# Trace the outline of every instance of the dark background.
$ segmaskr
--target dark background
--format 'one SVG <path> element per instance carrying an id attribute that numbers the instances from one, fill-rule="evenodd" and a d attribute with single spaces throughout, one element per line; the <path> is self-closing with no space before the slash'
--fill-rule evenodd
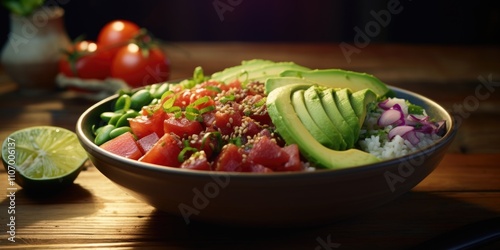
<path id="1" fill-rule="evenodd" d="M 148 29 L 158 38 L 168 41 L 244 41 L 277 42 L 282 41 L 295 42 L 343 42 L 352 43 L 355 35 L 354 26 L 363 30 L 367 24 L 375 19 L 369 12 L 387 10 L 387 0 L 319 0 L 313 1 L 269 0 L 159 0 L 133 1 L 103 0 L 53 0 L 66 10 L 65 23 L 69 36 L 73 39 L 84 33 L 88 39 L 96 39 L 99 29 L 106 23 L 115 19 L 128 19 Z M 461 44 L 500 45 L 500 1 L 495 0 L 473 1 L 451 1 L 399 0 L 403 9 L 400 14 L 391 15 L 391 21 L 386 27 L 382 27 L 377 35 L 370 38 L 372 42 Z M 3 7 L 0 11 L 0 42 L 6 42 L 9 26 L 8 13 Z M 224 3 L 232 9 L 223 13 L 223 21 L 214 6 L 214 2 Z M 240 4 L 231 7 L 231 2 Z"/>

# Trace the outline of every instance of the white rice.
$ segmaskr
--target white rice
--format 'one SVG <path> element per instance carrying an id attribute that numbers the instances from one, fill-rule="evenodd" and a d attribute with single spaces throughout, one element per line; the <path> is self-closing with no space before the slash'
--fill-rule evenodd
<path id="1" fill-rule="evenodd" d="M 392 128 L 392 126 L 388 126 L 383 128 L 378 127 L 377 121 L 382 111 L 377 109 L 376 111 L 367 115 L 360 134 L 359 146 L 361 150 L 368 152 L 383 160 L 385 160 L 400 157 L 425 148 L 433 144 L 442 137 L 435 134 L 426 134 L 418 132 L 416 134 L 420 141 L 417 145 L 413 145 L 407 140 L 398 135 L 397 135 L 391 140 L 388 139 L 388 133 Z"/>
<path id="2" fill-rule="evenodd" d="M 369 137 L 359 141 L 361 149 L 374 155 L 381 159 L 390 159 L 395 158 L 406 155 L 413 152 L 423 149 L 435 143 L 440 137 L 434 134 L 433 135 L 420 133 L 416 133 L 420 141 L 417 145 L 412 145 L 409 141 L 402 138 L 401 136 L 397 135 L 390 141 L 388 139 L 386 135 L 373 135 Z"/>

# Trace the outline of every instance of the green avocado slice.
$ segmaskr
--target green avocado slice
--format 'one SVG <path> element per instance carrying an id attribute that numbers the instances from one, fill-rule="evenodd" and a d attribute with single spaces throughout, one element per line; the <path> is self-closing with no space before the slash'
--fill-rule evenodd
<path id="1" fill-rule="evenodd" d="M 303 78 L 295 77 L 269 77 L 265 82 L 265 93 L 268 94 L 274 89 L 279 87 L 288 85 L 293 84 L 303 84 L 314 85 L 318 85 L 318 84 L 312 81 L 307 80 Z"/>
<path id="2" fill-rule="evenodd" d="M 241 72 L 242 72 L 262 67 L 266 65 L 270 65 L 276 63 L 270 60 L 257 59 L 253 59 L 251 60 L 246 60 L 242 61 L 240 65 L 235 66 L 227 68 L 221 71 L 213 73 L 211 77 L 211 79 L 216 80 L 221 80 L 221 79 L 231 75 L 241 74 Z"/>
<path id="3" fill-rule="evenodd" d="M 322 103 L 317 91 L 318 91 L 316 86 L 312 86 L 303 92 L 306 107 L 311 117 L 318 126 L 324 132 L 327 137 L 334 142 L 334 147 L 331 147 L 331 149 L 338 150 L 343 150 L 347 149 L 347 144 L 342 134 L 338 129 L 332 122 L 325 110 Z"/>
<path id="4" fill-rule="evenodd" d="M 352 148 L 357 140 L 357 136 L 354 136 L 359 134 L 359 130 L 356 123 L 353 123 L 353 119 L 350 119 L 352 124 L 348 124 L 346 117 L 341 113 L 339 108 L 335 100 L 334 94 L 334 90 L 332 88 L 328 88 L 320 92 L 320 98 L 324 109 L 331 121 L 338 130 L 342 134 L 343 138 L 346 143 L 346 148 Z"/>
<path id="5" fill-rule="evenodd" d="M 304 100 L 304 90 L 300 89 L 292 93 L 292 104 L 295 110 L 297 115 L 309 132 L 318 142 L 326 147 L 333 149 L 337 149 L 339 148 L 336 141 L 332 138 L 327 135 L 322 128 L 320 128 L 311 115 L 308 110 L 306 104 Z"/>
<path id="6" fill-rule="evenodd" d="M 353 93 L 353 94 L 349 96 L 349 99 L 353 109 L 355 112 L 358 118 L 359 122 L 359 129 L 362 126 L 366 117 L 367 109 L 367 105 L 372 102 L 376 101 L 377 98 L 375 93 L 369 89 L 365 89 Z"/>
<path id="7" fill-rule="evenodd" d="M 395 95 L 384 83 L 374 76 L 369 74 L 337 69 L 317 69 L 315 70 L 305 71 L 291 70 L 283 71 L 279 76 L 290 76 L 303 78 L 318 83 L 318 84 L 334 88 L 350 88 L 353 92 L 368 88 L 374 91 L 378 97 L 383 97 L 385 96 L 390 97 Z"/>
<path id="8" fill-rule="evenodd" d="M 358 139 L 361 126 L 360 125 L 360 120 L 358 115 L 352 106 L 350 98 L 351 93 L 352 92 L 348 89 L 343 88 L 338 90 L 333 93 L 339 111 L 342 115 L 351 128 L 353 129 L 355 141 Z"/>
<path id="9" fill-rule="evenodd" d="M 252 63 L 246 63 L 239 66 L 235 69 L 227 69 L 219 73 L 215 73 L 212 75 L 212 79 L 218 81 L 229 83 L 233 81 L 238 79 L 242 82 L 246 82 L 257 81 L 264 82 L 267 78 L 277 76 L 282 72 L 288 70 L 311 70 L 307 68 L 299 65 L 292 62 L 277 62 L 261 61 L 257 61 Z"/>
<path id="10" fill-rule="evenodd" d="M 270 117 L 275 125 L 278 133 L 283 137 L 287 144 L 297 144 L 302 154 L 309 162 L 318 167 L 333 169 L 346 168 L 376 163 L 381 160 L 373 155 L 357 149 L 350 149 L 343 151 L 332 150 L 324 146 L 318 142 L 304 125 L 300 119 L 297 112 L 302 112 L 295 109 L 292 103 L 292 96 L 295 91 L 307 89 L 311 85 L 297 84 L 292 84 L 277 88 L 270 92 L 267 98 L 266 103 Z"/>

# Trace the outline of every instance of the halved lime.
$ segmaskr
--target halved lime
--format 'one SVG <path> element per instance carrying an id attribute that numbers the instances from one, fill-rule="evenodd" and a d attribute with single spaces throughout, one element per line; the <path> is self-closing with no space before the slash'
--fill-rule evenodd
<path id="1" fill-rule="evenodd" d="M 87 154 L 79 142 L 75 133 L 64 128 L 49 126 L 36 126 L 16 131 L 8 136 L 4 141 L 2 145 L 2 161 L 7 171 L 9 184 L 12 186 L 14 181 L 25 189 L 30 190 L 45 191 L 52 191 L 73 183 L 73 182 L 79 174 L 83 165 L 87 159 Z"/>

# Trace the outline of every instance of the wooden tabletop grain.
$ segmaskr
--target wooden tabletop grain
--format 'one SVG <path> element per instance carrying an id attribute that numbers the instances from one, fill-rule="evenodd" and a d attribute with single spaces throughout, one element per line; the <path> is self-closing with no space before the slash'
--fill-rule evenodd
<path id="1" fill-rule="evenodd" d="M 237 64 L 242 60 L 260 58 L 281 61 L 291 61 L 313 68 L 338 68 L 367 72 L 378 77 L 388 84 L 417 92 L 434 100 L 453 113 L 461 125 L 456 138 L 436 170 L 410 192 L 388 204 L 352 218 L 332 224 L 307 228 L 234 228 L 198 223 L 185 224 L 183 220 L 157 210 L 135 199 L 111 182 L 89 162 L 71 187 L 54 196 L 36 197 L 29 195 L 16 185 L 14 199 L 10 193 L 6 171 L 0 169 L 0 189 L 5 195 L 0 201 L 0 249 L 51 248 L 130 248 L 189 249 L 196 248 L 219 249 L 406 249 L 416 247 L 438 236 L 478 221 L 497 219 L 500 215 L 500 104 L 500 47 L 381 44 L 371 44 L 346 58 L 338 44 L 234 43 L 189 43 L 165 44 L 172 66 L 172 80 L 190 77 L 195 66 L 202 66 L 207 74 Z M 35 125 L 54 125 L 74 130 L 78 116 L 94 102 L 81 99 L 72 92 L 60 91 L 28 97 L 18 92 L 16 86 L 4 72 L 0 70 L 0 141 L 4 140 L 13 131 Z M 11 216 L 15 216 L 15 238 L 9 233 Z M 499 249 L 500 244 L 498 240 L 480 249 Z M 475 227 L 465 235 L 482 232 Z M 491 228 L 498 230 L 498 219 Z"/>

